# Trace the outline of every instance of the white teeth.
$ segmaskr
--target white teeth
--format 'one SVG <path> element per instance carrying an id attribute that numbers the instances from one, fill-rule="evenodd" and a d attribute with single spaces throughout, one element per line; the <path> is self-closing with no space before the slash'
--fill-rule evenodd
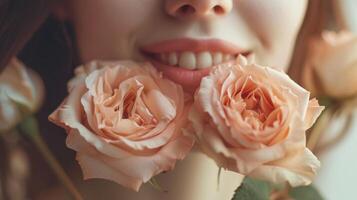
<path id="1" fill-rule="evenodd" d="M 213 55 L 213 63 L 214 65 L 218 65 L 218 64 L 222 63 L 223 59 L 223 54 L 219 52 L 215 52 Z"/>
<path id="2" fill-rule="evenodd" d="M 233 55 L 227 54 L 226 53 L 223 57 L 223 60 L 224 62 L 229 61 L 234 59 Z"/>
<path id="3" fill-rule="evenodd" d="M 194 53 L 192 52 L 183 52 L 180 57 L 179 62 L 179 66 L 187 69 L 196 69 L 196 57 Z"/>
<path id="4" fill-rule="evenodd" d="M 178 57 L 176 53 L 170 53 L 168 57 L 168 64 L 172 65 L 173 66 L 178 64 Z"/>
<path id="5" fill-rule="evenodd" d="M 203 69 L 207 68 L 229 61 L 234 60 L 235 56 L 232 54 L 225 54 L 221 52 L 213 52 L 205 51 L 194 53 L 196 52 L 184 51 L 186 52 L 178 53 L 174 52 L 166 53 L 159 54 L 157 58 L 163 63 L 171 65 L 171 66 L 180 67 L 192 70 L 199 69 Z"/>
<path id="6" fill-rule="evenodd" d="M 207 68 L 212 66 L 212 58 L 211 53 L 210 53 L 206 51 L 205 52 L 201 52 L 197 55 L 196 60 L 197 58 L 197 63 L 196 65 L 198 69 L 202 69 Z"/>

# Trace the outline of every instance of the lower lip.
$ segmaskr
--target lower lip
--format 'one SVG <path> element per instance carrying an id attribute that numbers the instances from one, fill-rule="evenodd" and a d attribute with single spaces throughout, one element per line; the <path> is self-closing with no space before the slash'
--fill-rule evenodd
<path id="1" fill-rule="evenodd" d="M 152 60 L 153 65 L 161 72 L 162 72 L 164 76 L 182 86 L 185 91 L 188 92 L 193 93 L 199 86 L 202 78 L 206 76 L 210 73 L 211 68 L 209 68 L 198 70 L 190 70 L 182 68 L 172 66 L 164 64 L 155 60 Z"/>

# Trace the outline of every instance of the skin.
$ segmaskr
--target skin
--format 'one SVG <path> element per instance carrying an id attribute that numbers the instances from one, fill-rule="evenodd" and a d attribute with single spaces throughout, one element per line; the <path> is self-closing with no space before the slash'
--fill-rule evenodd
<path id="1" fill-rule="evenodd" d="M 146 59 L 140 51 L 141 46 L 169 39 L 175 39 L 185 37 L 197 39 L 204 39 L 209 38 L 222 39 L 254 53 L 258 63 L 286 70 L 290 61 L 297 34 L 300 28 L 305 13 L 308 0 L 217 0 L 129 0 L 107 0 L 103 1 L 93 0 L 69 0 L 68 11 L 69 20 L 73 22 L 77 36 L 77 41 L 82 61 L 87 62 L 94 59 L 130 59 L 141 61 Z M 179 9 L 184 3 L 196 9 L 194 13 L 181 14 Z M 219 7 L 219 11 L 212 10 L 214 6 Z"/>
<path id="2" fill-rule="evenodd" d="M 138 61 L 143 61 L 147 59 L 140 50 L 143 46 L 169 39 L 189 38 L 196 39 L 221 39 L 238 46 L 245 51 L 249 51 L 255 55 L 256 61 L 260 64 L 286 70 L 289 64 L 297 36 L 305 14 L 308 0 L 175 0 L 71 0 L 56 13 L 61 13 L 61 18 L 71 21 L 75 29 L 80 58 L 83 63 L 96 59 L 130 59 Z M 155 192 L 145 187 L 142 192 L 137 194 L 124 190 L 110 191 L 113 196 L 117 195 L 125 199 L 141 199 L 144 195 L 146 199 L 180 199 L 193 200 L 202 199 L 209 200 L 220 199 L 224 200 L 232 197 L 234 191 L 241 182 L 241 177 L 235 174 L 222 171 L 220 190 L 216 190 L 216 186 L 218 168 L 212 161 L 202 154 L 192 153 L 187 159 L 179 163 L 174 171 L 159 176 L 158 180 L 171 193 L 163 195 L 159 192 Z M 182 5 L 188 5 L 187 12 L 182 12 Z"/>

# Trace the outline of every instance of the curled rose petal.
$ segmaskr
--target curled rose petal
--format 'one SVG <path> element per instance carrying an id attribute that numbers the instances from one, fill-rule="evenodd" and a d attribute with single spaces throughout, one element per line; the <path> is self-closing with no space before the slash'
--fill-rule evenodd
<path id="1" fill-rule="evenodd" d="M 239 57 L 236 61 L 224 64 L 213 69 L 209 76 L 203 78 L 200 87 L 195 95 L 194 105 L 190 111 L 189 118 L 194 135 L 203 152 L 215 160 L 219 166 L 242 174 L 271 181 L 276 183 L 289 182 L 291 186 L 305 185 L 310 183 L 320 164 L 316 157 L 306 148 L 306 130 L 311 127 L 323 109 L 315 99 L 309 101 L 309 93 L 289 78 L 285 73 L 266 67 L 259 66 L 253 63 L 248 63 L 244 57 Z"/>
<path id="2" fill-rule="evenodd" d="M 103 62 L 95 61 L 76 69 L 76 76 L 69 83 L 69 95 L 58 109 L 48 117 L 53 122 L 65 128 L 68 134 L 67 141 L 67 146 L 77 152 L 77 159 L 83 171 L 85 179 L 92 178 L 101 178 L 111 180 L 138 191 L 142 183 L 149 181 L 155 175 L 173 169 L 177 160 L 183 159 L 193 146 L 193 139 L 183 135 L 181 129 L 187 121 L 187 108 L 184 104 L 184 93 L 180 86 L 164 78 L 149 64 L 140 64 L 129 61 L 113 62 Z"/>

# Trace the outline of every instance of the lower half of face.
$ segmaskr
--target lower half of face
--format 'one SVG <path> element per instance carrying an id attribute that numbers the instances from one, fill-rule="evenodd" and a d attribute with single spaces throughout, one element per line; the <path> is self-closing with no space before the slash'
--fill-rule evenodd
<path id="1" fill-rule="evenodd" d="M 79 54 L 83 62 L 99 59 L 110 60 L 129 59 L 139 61 L 150 61 L 169 78 L 182 85 L 187 90 L 194 90 L 198 85 L 202 77 L 206 75 L 212 66 L 235 59 L 238 55 L 255 56 L 255 60 L 260 64 L 274 67 L 286 70 L 290 61 L 296 38 L 304 17 L 308 0 L 223 0 L 219 1 L 213 0 L 108 0 L 103 1 L 93 0 L 76 0 L 71 2 L 69 7 L 70 19 L 75 29 Z"/>

